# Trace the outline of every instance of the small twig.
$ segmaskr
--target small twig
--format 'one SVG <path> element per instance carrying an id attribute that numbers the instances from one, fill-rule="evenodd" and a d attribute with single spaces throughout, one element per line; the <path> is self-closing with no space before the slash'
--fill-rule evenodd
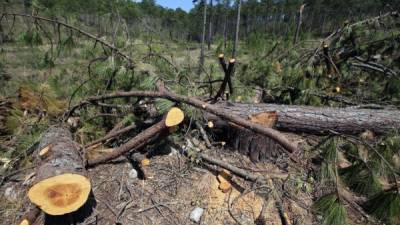
<path id="1" fill-rule="evenodd" d="M 211 148 L 212 146 L 210 141 L 208 137 L 206 132 L 201 124 L 197 121 L 195 123 L 196 125 L 199 129 L 203 139 L 205 141 L 207 148 Z"/>

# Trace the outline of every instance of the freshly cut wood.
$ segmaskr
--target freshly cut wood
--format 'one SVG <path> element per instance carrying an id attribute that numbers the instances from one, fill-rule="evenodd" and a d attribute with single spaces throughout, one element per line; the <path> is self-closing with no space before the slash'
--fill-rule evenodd
<path id="1" fill-rule="evenodd" d="M 31 202 L 38 206 L 41 210 L 50 215 L 63 215 L 69 213 L 75 212 L 87 202 L 91 189 L 91 181 L 87 178 L 84 161 L 79 154 L 79 148 L 78 144 L 74 142 L 71 134 L 66 128 L 58 127 L 52 127 L 43 136 L 39 145 L 38 161 L 39 161 L 36 173 L 36 179 L 33 185 L 28 191 L 28 196 Z"/>
<path id="2" fill-rule="evenodd" d="M 184 119 L 184 114 L 182 110 L 176 107 L 172 107 L 167 114 L 165 121 L 165 125 L 168 127 L 173 127 L 180 124 Z"/>
<path id="3" fill-rule="evenodd" d="M 276 112 L 277 118 L 275 128 L 286 131 L 312 133 L 316 134 L 327 133 L 332 131 L 349 134 L 359 134 L 367 130 L 377 133 L 384 133 L 394 129 L 400 129 L 400 111 L 391 109 L 370 109 L 366 107 L 354 107 L 342 108 L 322 107 L 266 104 L 253 104 L 231 103 L 220 103 L 215 105 L 222 110 L 230 112 L 233 115 L 249 120 L 257 115 L 268 112 Z M 221 124 L 215 116 L 209 115 L 205 116 L 216 125 Z"/>
<path id="4" fill-rule="evenodd" d="M 42 158 L 46 157 L 50 150 L 50 145 L 43 148 L 43 149 L 39 151 L 39 156 Z"/>
<path id="5" fill-rule="evenodd" d="M 140 165 L 141 167 L 145 167 L 150 165 L 150 160 L 148 158 L 144 158 L 144 159 L 140 161 Z"/>

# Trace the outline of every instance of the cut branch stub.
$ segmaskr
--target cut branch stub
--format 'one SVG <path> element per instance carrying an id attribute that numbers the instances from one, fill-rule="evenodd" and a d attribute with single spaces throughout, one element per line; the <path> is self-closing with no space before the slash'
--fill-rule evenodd
<path id="1" fill-rule="evenodd" d="M 39 152 L 39 157 L 44 158 L 49 154 L 51 146 L 47 146 L 45 147 L 41 150 Z"/>
<path id="2" fill-rule="evenodd" d="M 32 187 L 28 191 L 28 199 L 46 213 L 50 215 L 56 216 L 74 212 L 80 208 L 87 202 L 91 189 L 91 184 L 86 175 L 85 165 L 79 153 L 79 149 L 78 144 L 73 141 L 71 133 L 65 128 L 59 128 L 55 127 L 48 130 L 43 136 L 39 144 L 38 159 L 38 164 L 36 172 L 36 179 Z"/>
<path id="3" fill-rule="evenodd" d="M 173 127 L 179 125 L 184 119 L 184 114 L 182 110 L 176 107 L 173 107 L 167 114 L 165 121 L 165 125 L 168 127 Z"/>
<path id="4" fill-rule="evenodd" d="M 34 224 L 40 214 L 41 211 L 40 210 L 38 207 L 34 206 L 35 207 L 31 207 L 28 211 L 22 218 L 20 224 L 21 225 L 29 225 Z"/>

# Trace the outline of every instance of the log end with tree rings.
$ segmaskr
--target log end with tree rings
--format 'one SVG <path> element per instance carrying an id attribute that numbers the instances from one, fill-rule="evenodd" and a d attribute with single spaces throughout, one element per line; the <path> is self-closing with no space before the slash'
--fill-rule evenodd
<path id="1" fill-rule="evenodd" d="M 179 125 L 184 119 L 184 114 L 182 110 L 176 107 L 174 107 L 170 109 L 170 110 L 167 114 L 165 121 L 165 125 L 168 127 L 173 127 Z"/>
<path id="2" fill-rule="evenodd" d="M 28 196 L 31 202 L 38 206 L 41 210 L 50 215 L 62 215 L 76 211 L 86 203 L 88 199 L 91 189 L 91 184 L 88 178 L 78 174 L 66 173 L 61 175 L 51 177 L 43 180 L 37 183 L 30 188 L 28 192 Z"/>
<path id="3" fill-rule="evenodd" d="M 19 224 L 22 225 L 30 225 L 29 221 L 26 219 L 25 219 Z"/>

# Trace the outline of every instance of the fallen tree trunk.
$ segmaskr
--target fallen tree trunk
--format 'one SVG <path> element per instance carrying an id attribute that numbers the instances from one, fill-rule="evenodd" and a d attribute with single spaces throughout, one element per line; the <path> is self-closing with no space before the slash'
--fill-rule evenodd
<path id="1" fill-rule="evenodd" d="M 302 106 L 279 105 L 271 104 L 253 104 L 231 103 L 223 102 L 216 105 L 220 109 L 231 113 L 232 115 L 240 117 L 267 127 L 274 127 L 280 130 L 302 133 L 323 134 L 327 134 L 333 132 L 349 134 L 358 134 L 368 130 L 378 133 L 384 133 L 394 129 L 400 129 L 400 111 L 396 110 L 386 110 L 358 108 L 357 107 L 341 108 Z M 248 155 L 253 162 L 272 162 L 280 165 L 281 156 L 279 146 L 276 141 L 268 137 L 264 137 L 243 128 L 211 114 L 205 114 L 205 119 L 208 120 L 208 125 L 218 138 L 228 143 L 233 149 L 238 151 L 244 155 Z"/>
<path id="2" fill-rule="evenodd" d="M 63 215 L 74 212 L 81 208 L 87 202 L 91 189 L 91 183 L 86 173 L 84 160 L 81 157 L 78 144 L 74 142 L 71 134 L 68 129 L 59 127 L 52 127 L 43 135 L 38 148 L 38 166 L 36 172 L 36 178 L 31 188 L 29 189 L 28 194 L 30 201 L 36 205 L 47 214 L 55 216 Z"/>
<path id="3" fill-rule="evenodd" d="M 215 105 L 222 110 L 230 112 L 234 115 L 247 119 L 263 113 L 272 112 L 276 112 L 277 116 L 277 120 L 275 126 L 277 129 L 286 131 L 319 134 L 329 133 L 331 131 L 348 134 L 358 134 L 368 130 L 378 133 L 384 133 L 394 129 L 400 129 L 400 111 L 388 109 L 372 109 L 357 107 L 340 108 L 324 107 L 300 106 L 281 105 L 269 104 L 257 104 L 225 103 L 220 103 Z M 211 120 L 216 119 L 215 117 L 207 116 Z"/>

